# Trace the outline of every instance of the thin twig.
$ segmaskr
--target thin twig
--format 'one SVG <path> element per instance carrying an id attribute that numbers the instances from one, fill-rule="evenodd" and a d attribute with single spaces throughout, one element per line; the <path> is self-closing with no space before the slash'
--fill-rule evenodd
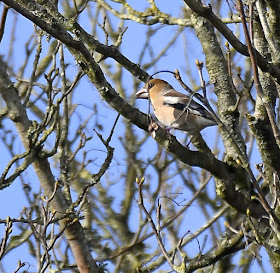
<path id="1" fill-rule="evenodd" d="M 138 204 L 145 214 L 150 224 L 154 234 L 155 235 L 160 248 L 167 261 L 171 268 L 175 271 L 175 266 L 172 262 L 166 250 L 161 237 L 157 230 L 157 228 L 151 216 L 144 205 L 142 191 L 142 187 L 144 180 L 144 179 L 139 180 L 141 181 L 137 180 L 139 196 L 139 199 Z"/>
<path id="2" fill-rule="evenodd" d="M 18 271 L 28 263 L 26 263 L 24 262 L 23 264 L 19 259 L 17 267 L 15 271 L 12 272 L 15 273 L 20 272 Z M 30 266 L 29 264 L 29 266 L 28 269 Z"/>
<path id="3" fill-rule="evenodd" d="M 6 249 L 7 243 L 9 237 L 12 232 L 12 227 L 13 223 L 10 218 L 11 217 L 7 217 L 6 222 L 7 225 L 5 231 L 4 237 L 1 242 L 0 249 L 0 262 L 4 254 Z"/>

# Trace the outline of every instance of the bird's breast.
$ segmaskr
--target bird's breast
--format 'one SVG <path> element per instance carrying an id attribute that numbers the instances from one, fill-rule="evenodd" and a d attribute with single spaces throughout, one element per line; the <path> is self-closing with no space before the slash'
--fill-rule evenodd
<path id="1" fill-rule="evenodd" d="M 156 116 L 161 123 L 166 126 L 172 126 L 173 123 L 176 122 L 176 119 L 174 115 L 174 108 L 166 106 L 164 107 L 162 107 L 154 108 L 154 112 Z"/>

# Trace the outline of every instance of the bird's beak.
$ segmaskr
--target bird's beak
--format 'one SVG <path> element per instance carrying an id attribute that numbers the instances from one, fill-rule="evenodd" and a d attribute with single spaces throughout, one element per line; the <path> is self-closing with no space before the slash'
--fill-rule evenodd
<path id="1" fill-rule="evenodd" d="M 146 88 L 144 88 L 140 89 L 135 95 L 135 98 L 138 99 L 148 99 L 148 92 Z"/>

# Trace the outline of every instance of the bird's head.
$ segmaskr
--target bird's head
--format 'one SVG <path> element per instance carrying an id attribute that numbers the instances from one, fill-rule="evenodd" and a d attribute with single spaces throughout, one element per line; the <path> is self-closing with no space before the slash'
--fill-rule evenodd
<path id="1" fill-rule="evenodd" d="M 135 96 L 136 99 L 148 99 L 149 97 L 149 93 L 156 97 L 157 94 L 162 95 L 166 91 L 172 89 L 172 87 L 170 84 L 163 80 L 159 79 L 150 79 L 145 85 L 145 86 L 136 93 Z"/>

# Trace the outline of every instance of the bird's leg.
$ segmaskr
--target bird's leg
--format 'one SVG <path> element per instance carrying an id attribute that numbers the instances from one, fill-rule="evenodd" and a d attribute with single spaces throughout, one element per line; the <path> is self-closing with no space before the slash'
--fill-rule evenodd
<path id="1" fill-rule="evenodd" d="M 156 134 L 155 136 L 156 133 L 155 132 L 159 127 L 157 123 L 154 121 L 152 119 L 148 127 L 148 131 L 149 131 L 153 139 L 154 137 L 155 139 Z"/>
<path id="2" fill-rule="evenodd" d="M 151 120 L 149 126 L 148 125 L 148 130 L 153 138 L 155 138 L 155 132 L 159 127 L 159 126 L 155 121 Z M 170 131 L 174 129 L 173 127 L 165 127 L 165 129 L 169 135 L 171 135 Z"/>

